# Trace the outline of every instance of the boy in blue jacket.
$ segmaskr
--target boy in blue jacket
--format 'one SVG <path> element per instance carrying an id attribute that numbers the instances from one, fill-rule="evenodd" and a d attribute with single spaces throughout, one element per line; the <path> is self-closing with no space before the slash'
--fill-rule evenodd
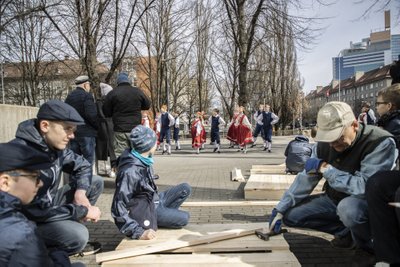
<path id="1" fill-rule="evenodd" d="M 120 157 L 116 182 L 116 188 L 112 204 L 111 211 L 116 225 L 123 234 L 133 239 L 147 240 L 155 238 L 158 227 L 173 228 L 180 228 L 188 224 L 189 218 L 189 213 L 178 209 L 189 196 L 191 192 L 191 187 L 186 183 L 182 183 L 167 190 L 159 193 L 156 186 L 154 172 L 152 166 L 154 162 L 153 156 L 156 149 L 156 133 L 151 129 L 138 124 L 131 132 L 130 135 L 131 148 L 126 149 Z"/>
<path id="2" fill-rule="evenodd" d="M 57 250 L 48 251 L 41 237 L 37 235 L 35 223 L 28 220 L 21 212 L 22 206 L 30 203 L 36 195 L 39 189 L 43 186 L 43 182 L 40 178 L 40 174 L 39 170 L 50 168 L 51 164 L 50 157 L 46 154 L 28 146 L 14 143 L 2 143 L 0 146 L 0 266 L 31 266 L 35 267 L 48 266 L 71 266 L 68 255 L 65 251 Z"/>

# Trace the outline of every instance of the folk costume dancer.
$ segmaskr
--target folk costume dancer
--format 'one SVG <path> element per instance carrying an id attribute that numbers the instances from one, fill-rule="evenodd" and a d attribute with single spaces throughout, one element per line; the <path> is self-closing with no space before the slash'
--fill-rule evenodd
<path id="1" fill-rule="evenodd" d="M 211 125 L 211 143 L 215 144 L 214 145 L 214 149 L 213 152 L 217 152 L 220 153 L 220 144 L 219 125 L 220 125 L 224 126 L 226 123 L 219 115 L 219 111 L 216 107 L 214 110 L 213 108 L 212 116 L 209 117 L 209 125 Z"/>
<path id="2" fill-rule="evenodd" d="M 238 143 L 240 147 L 240 151 L 243 153 L 247 153 L 247 144 L 253 143 L 253 139 L 251 129 L 251 124 L 248 119 L 246 115 L 244 113 L 244 107 L 240 105 L 239 110 L 239 114 L 236 120 L 235 124 L 237 124 L 237 143 Z"/>
<path id="3" fill-rule="evenodd" d="M 271 152 L 272 142 L 272 133 L 273 125 L 274 125 L 279 121 L 279 117 L 277 115 L 270 111 L 270 105 L 266 105 L 265 107 L 265 111 L 263 113 L 263 124 L 265 139 L 264 151 L 268 150 L 268 152 Z"/>
<path id="4" fill-rule="evenodd" d="M 197 112 L 196 114 L 196 118 L 193 122 L 191 127 L 192 143 L 192 148 L 196 149 L 196 153 L 199 154 L 200 152 L 200 148 L 201 148 L 204 141 L 205 141 L 203 137 L 205 129 L 202 123 L 202 118 L 201 120 L 202 115 L 201 112 Z"/>

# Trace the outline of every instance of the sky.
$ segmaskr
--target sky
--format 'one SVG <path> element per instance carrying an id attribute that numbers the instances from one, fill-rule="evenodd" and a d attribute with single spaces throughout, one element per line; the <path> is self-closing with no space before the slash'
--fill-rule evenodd
<path id="1" fill-rule="evenodd" d="M 299 11 L 299 15 L 326 18 L 320 21 L 318 27 L 323 27 L 324 29 L 318 39 L 314 40 L 315 44 L 307 52 L 298 50 L 298 66 L 305 83 L 303 89 L 307 93 L 315 89 L 317 85 L 326 86 L 332 81 L 332 57 L 337 56 L 342 49 L 349 48 L 351 42 L 360 42 L 362 38 L 369 37 L 370 31 L 378 31 L 384 29 L 384 11 L 377 7 L 374 11 L 370 12 L 368 16 L 362 17 L 363 14 L 371 4 L 371 1 L 361 1 L 361 4 L 355 4 L 356 0 L 331 0 L 333 4 L 328 6 L 324 6 L 317 4 L 308 7 L 307 10 Z M 400 33 L 398 26 L 394 26 L 398 12 L 398 8 L 393 3 L 390 7 L 391 11 L 391 34 Z"/>

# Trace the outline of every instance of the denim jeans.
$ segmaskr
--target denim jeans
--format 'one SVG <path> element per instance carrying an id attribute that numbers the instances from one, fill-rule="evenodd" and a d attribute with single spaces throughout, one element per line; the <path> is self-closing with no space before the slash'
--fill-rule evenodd
<path id="1" fill-rule="evenodd" d="M 157 223 L 159 227 L 172 228 L 180 228 L 187 225 L 190 217 L 189 213 L 185 211 L 179 210 L 179 208 L 184 201 L 189 197 L 191 193 L 191 189 L 190 185 L 186 183 L 182 183 L 167 190 L 160 193 L 159 196 L 159 204 L 156 209 L 157 215 Z"/>
<path id="2" fill-rule="evenodd" d="M 369 228 L 368 218 L 367 203 L 365 199 L 353 197 L 354 196 L 347 197 L 340 201 L 337 206 L 326 194 L 319 194 L 317 195 L 311 195 L 295 206 L 289 209 L 284 215 L 283 221 L 286 226 L 293 227 L 308 228 L 328 233 L 337 236 L 343 236 L 350 230 L 354 240 L 359 247 L 364 248 L 370 248 L 371 244 L 371 236 Z"/>
<path id="3" fill-rule="evenodd" d="M 38 233 L 43 239 L 46 245 L 50 251 L 55 249 L 66 251 L 69 255 L 77 253 L 83 250 L 89 239 L 89 233 L 86 226 L 78 222 L 70 220 L 58 221 L 38 224 Z M 102 192 L 104 187 L 103 178 L 97 175 L 93 175 L 91 186 L 86 194 L 92 206 L 94 205 Z M 58 190 L 56 197 L 54 199 L 55 206 L 60 206 L 66 204 L 72 203 L 75 191 L 75 189 L 68 184 Z"/>
<path id="4" fill-rule="evenodd" d="M 94 137 L 76 137 L 70 141 L 70 149 L 74 151 L 77 154 L 81 155 L 93 165 L 94 159 L 96 142 L 96 138 Z"/>

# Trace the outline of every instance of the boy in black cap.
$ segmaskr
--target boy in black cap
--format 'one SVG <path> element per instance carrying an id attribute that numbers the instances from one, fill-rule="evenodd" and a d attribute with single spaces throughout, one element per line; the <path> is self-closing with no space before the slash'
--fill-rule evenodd
<path id="1" fill-rule="evenodd" d="M 77 126 L 85 123 L 74 108 L 60 100 L 50 100 L 42 105 L 39 110 L 36 119 L 31 119 L 20 123 L 16 133 L 16 138 L 12 142 L 20 143 L 34 148 L 48 154 L 52 162 L 51 167 L 41 171 L 40 177 L 44 184 L 33 201 L 28 205 L 24 207 L 23 212 L 27 218 L 36 222 L 38 226 L 38 232 L 45 242 L 46 246 L 50 249 L 64 250 L 71 255 L 82 251 L 88 242 L 89 234 L 87 229 L 80 221 L 98 221 L 101 213 L 98 207 L 93 206 L 103 189 L 103 180 L 97 176 L 92 176 L 92 166 L 86 159 L 67 148 L 69 141 L 74 138 L 74 132 Z M 70 183 L 59 188 L 62 172 L 70 173 Z"/>
<path id="2" fill-rule="evenodd" d="M 121 233 L 133 239 L 149 240 L 156 237 L 156 231 L 158 227 L 175 228 L 180 228 L 186 225 L 189 220 L 189 213 L 178 209 L 189 196 L 191 192 L 191 187 L 186 183 L 182 183 L 158 194 L 153 169 L 153 158 L 156 148 L 156 133 L 151 129 L 138 124 L 130 133 L 130 138 L 132 149 L 126 149 L 120 157 L 115 191 L 111 211 L 115 222 Z"/>
<path id="3" fill-rule="evenodd" d="M 48 169 L 52 164 L 48 155 L 33 148 L 24 145 L 13 143 L 2 143 L 0 146 L 0 266 L 70 266 L 70 262 L 67 253 L 63 251 L 54 251 L 48 252 L 43 241 L 36 233 L 36 225 L 28 220 L 21 212 L 21 207 L 31 202 L 39 189 L 43 186 L 43 181 L 39 179 L 39 169 Z"/>

